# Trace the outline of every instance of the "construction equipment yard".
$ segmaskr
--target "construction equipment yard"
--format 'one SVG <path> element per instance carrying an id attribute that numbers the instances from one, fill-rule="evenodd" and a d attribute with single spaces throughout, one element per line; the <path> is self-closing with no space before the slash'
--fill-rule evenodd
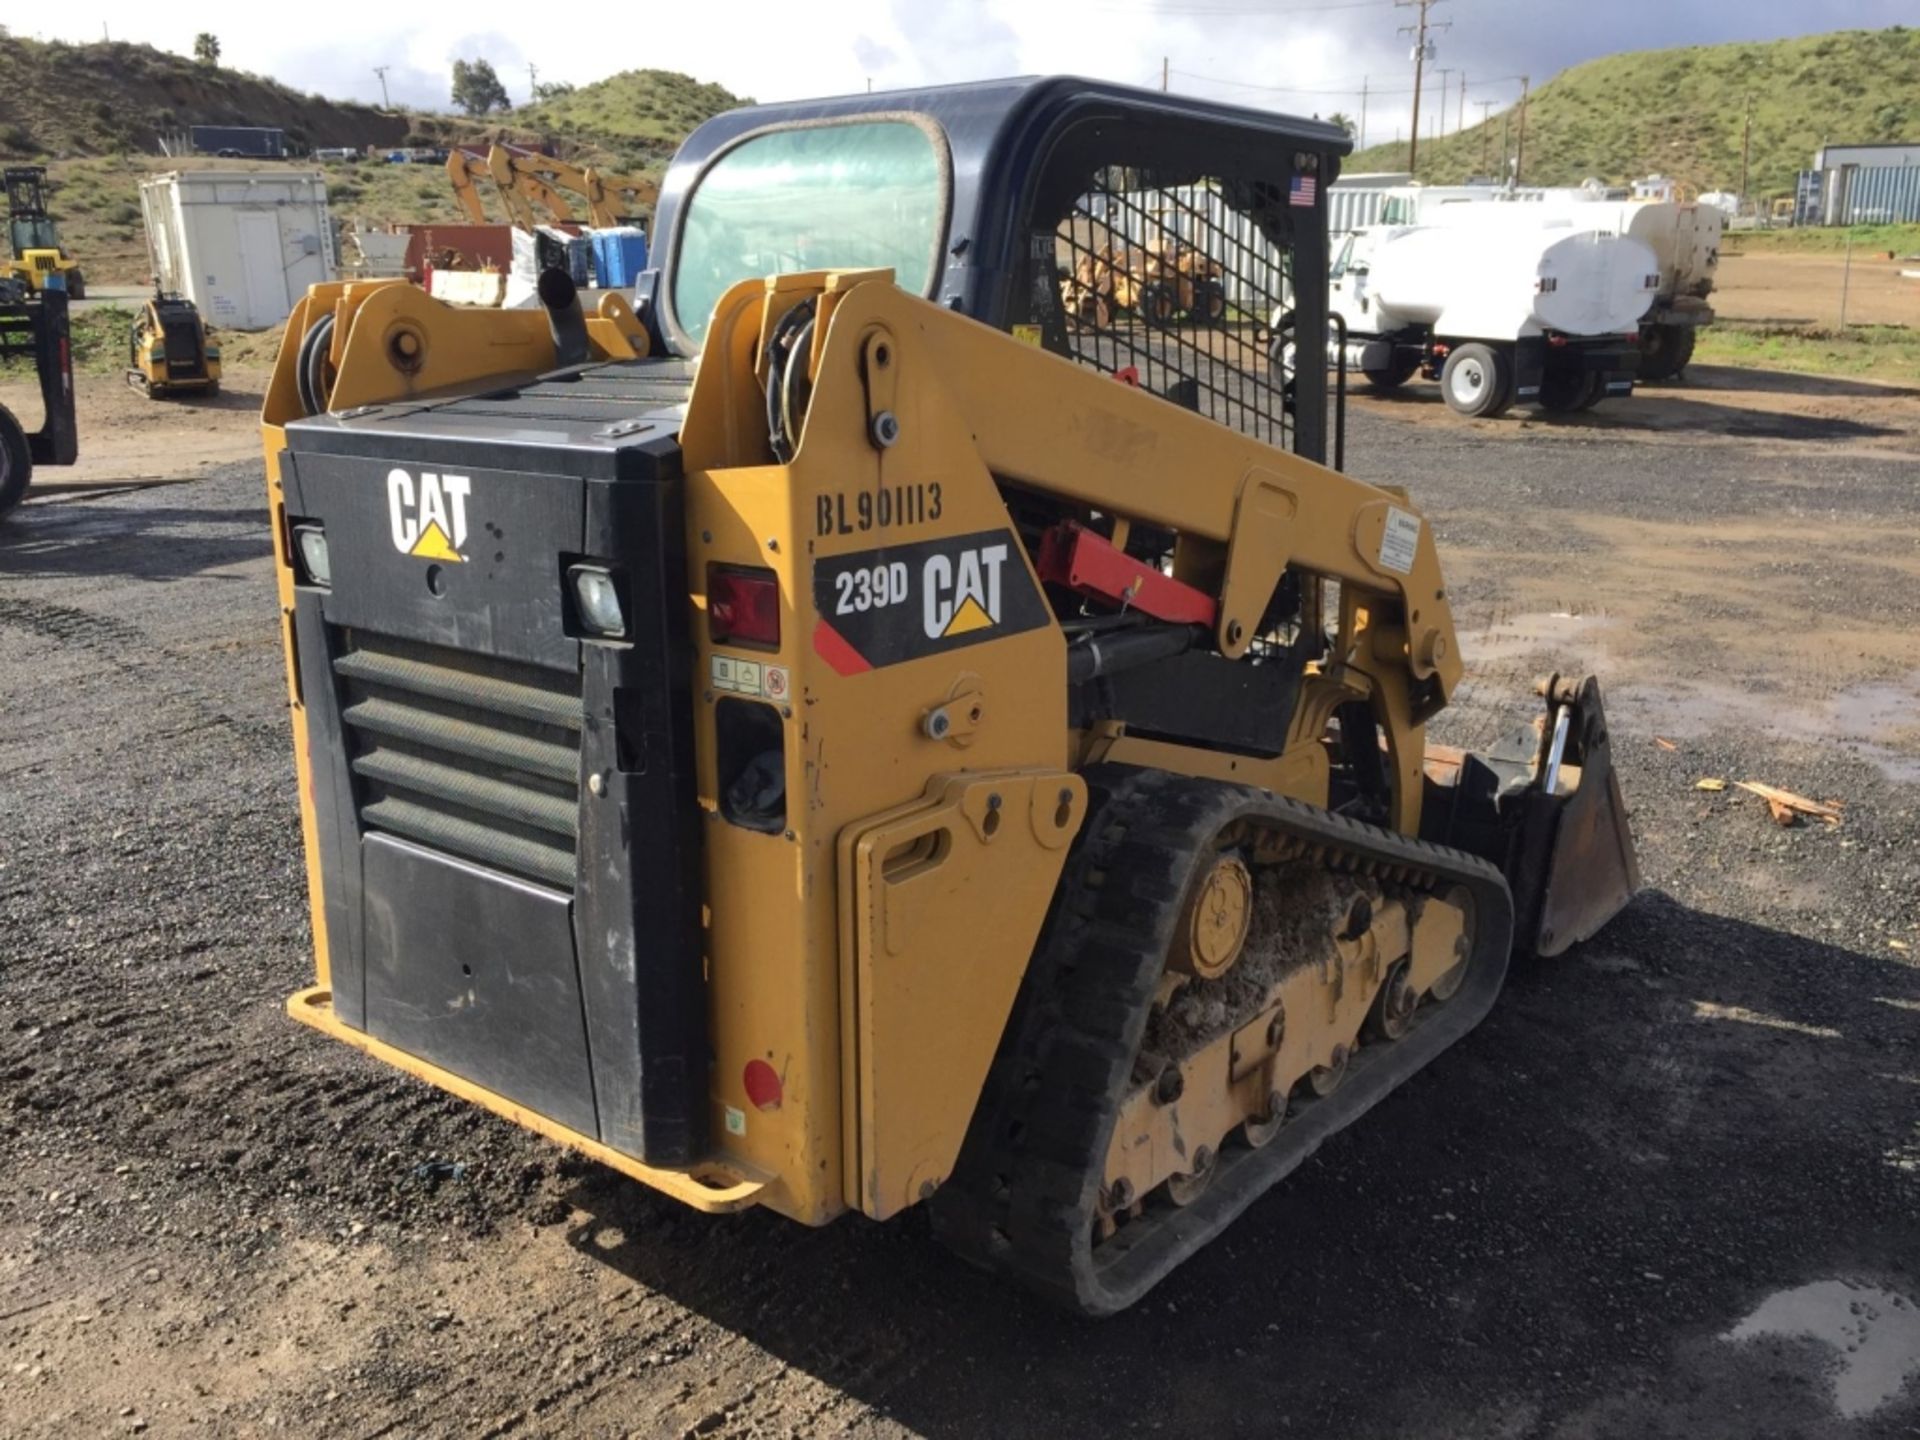
<path id="1" fill-rule="evenodd" d="M 0 834 L 0 1167 L 0 1428 L 11 1434 L 1051 1435 L 1085 1433 L 1887 1436 L 1914 1433 L 1920 1297 L 1920 969 L 1920 392 L 1697 365 L 1687 381 L 1572 421 L 1463 421 L 1414 390 L 1353 400 L 1348 470 L 1409 489 L 1437 528 L 1471 680 L 1438 725 L 1442 741 L 1485 744 L 1549 662 L 1603 673 L 1645 889 L 1602 934 L 1554 961 L 1517 962 L 1490 1018 L 1131 1310 L 1098 1326 L 1062 1317 L 930 1244 L 920 1213 L 811 1231 L 766 1213 L 709 1218 L 288 1022 L 283 1005 L 313 967 L 273 573 L 254 418 L 266 372 L 236 365 L 213 406 L 149 407 L 113 377 L 82 377 L 83 465 L 36 490 L 0 538 Z M 1777 823 L 1751 781 L 1839 807 L 1839 822 Z"/>

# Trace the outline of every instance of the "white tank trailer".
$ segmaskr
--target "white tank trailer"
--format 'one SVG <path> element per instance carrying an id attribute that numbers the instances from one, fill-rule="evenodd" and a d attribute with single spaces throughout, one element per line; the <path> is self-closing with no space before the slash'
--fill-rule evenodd
<path id="1" fill-rule="evenodd" d="M 1726 213 L 1714 204 L 1673 199 L 1630 199 L 1595 182 L 1574 188 L 1509 188 L 1491 185 L 1427 186 L 1407 184 L 1363 185 L 1342 204 L 1339 183 L 1329 191 L 1333 214 L 1349 216 L 1364 224 L 1437 225 L 1498 223 L 1527 228 L 1545 218 L 1568 220 L 1574 227 L 1633 238 L 1650 246 L 1659 264 L 1660 284 L 1648 312 L 1640 318 L 1640 380 L 1659 381 L 1677 377 L 1691 358 L 1698 328 L 1712 323 L 1715 317 L 1708 300 L 1714 288 Z"/>
<path id="2" fill-rule="evenodd" d="M 1347 330 L 1346 362 L 1378 390 L 1396 389 L 1419 373 L 1438 380 L 1449 407 L 1468 416 L 1496 416 L 1518 400 L 1554 413 L 1588 409 L 1604 397 L 1631 394 L 1637 360 L 1637 327 L 1658 288 L 1657 261 L 1651 246 L 1629 237 L 1580 228 L 1541 213 L 1531 225 L 1514 224 L 1486 208 L 1486 220 L 1432 225 L 1370 227 L 1351 235 L 1335 257 L 1330 279 L 1330 305 Z"/>

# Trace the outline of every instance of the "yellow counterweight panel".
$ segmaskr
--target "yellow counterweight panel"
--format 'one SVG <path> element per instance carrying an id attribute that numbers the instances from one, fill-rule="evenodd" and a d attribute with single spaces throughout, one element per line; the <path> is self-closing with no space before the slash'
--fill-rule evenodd
<path id="1" fill-rule="evenodd" d="M 845 1162 L 847 1188 L 867 1215 L 881 1220 L 926 1198 L 950 1174 L 1073 838 L 1085 816 L 1085 782 L 1068 772 L 936 775 L 923 799 L 842 830 L 839 846 L 844 1079 L 850 1117 Z"/>
<path id="2" fill-rule="evenodd" d="M 969 424 L 947 396 L 948 377 L 905 348 L 897 359 L 898 439 L 888 448 L 869 440 L 867 319 L 828 321 L 800 445 L 789 465 L 767 465 L 764 395 L 756 375 L 766 307 L 820 292 L 825 277 L 803 276 L 736 286 L 718 304 L 681 437 L 687 472 L 687 531 L 697 656 L 697 767 L 702 801 L 712 812 L 705 834 L 716 1112 L 714 1130 L 725 1158 L 778 1177 L 761 1198 L 776 1210 L 818 1224 L 863 1201 L 846 1159 L 869 1117 L 855 1103 L 856 1041 L 843 976 L 840 844 L 884 814 L 922 805 L 933 777 L 957 772 L 1066 774 L 1068 767 L 1064 638 L 1051 620 L 1015 633 L 993 615 L 959 647 L 867 666 L 817 628 L 814 567 L 883 549 L 994 533 L 1006 538 L 1005 583 L 1038 587 Z M 958 1030 L 945 1074 L 907 1068 L 887 1102 L 940 1117 L 931 1130 L 915 1130 L 907 1170 L 958 1148 L 1018 976 L 1023 972 L 1058 871 L 1053 858 L 1002 877 L 991 905 L 970 908 L 962 921 L 990 975 L 954 996 L 930 991 L 927 1015 Z M 714 707 L 743 700 L 777 706 L 784 724 L 789 830 L 758 834 L 719 817 Z M 780 648 L 762 652 L 711 643 L 705 611 L 709 565 L 765 567 L 779 580 Z M 1002 851 L 957 845 L 941 885 L 971 894 Z M 714 661 L 781 673 L 778 699 L 716 688 Z M 778 1106 L 756 1106 L 745 1083 L 746 1066 L 759 1060 L 781 1077 Z M 936 739 L 928 716 L 966 696 L 961 722 Z M 898 1185 L 875 1208 L 898 1204 Z"/>

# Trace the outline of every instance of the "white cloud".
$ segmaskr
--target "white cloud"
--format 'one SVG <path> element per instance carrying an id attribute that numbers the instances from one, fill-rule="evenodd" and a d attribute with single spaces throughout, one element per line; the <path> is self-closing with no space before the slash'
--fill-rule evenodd
<path id="1" fill-rule="evenodd" d="M 342 0 L 296 14 L 255 0 L 204 0 L 192 7 L 164 7 L 133 0 L 83 0 L 13 27 L 46 38 L 135 40 L 190 54 L 194 33 L 209 29 L 221 39 L 225 63 L 332 96 L 378 101 L 382 64 L 394 102 L 444 109 L 451 60 L 479 55 L 491 60 L 517 102 L 527 97 L 531 61 L 543 79 L 587 83 L 624 68 L 676 69 L 764 100 L 1034 73 L 1069 72 L 1140 85 L 1157 85 L 1165 58 L 1175 90 L 1301 114 L 1359 113 L 1362 76 L 1369 84 L 1368 139 L 1377 142 L 1407 128 L 1411 86 L 1407 40 L 1396 32 L 1410 12 L 1382 0 L 823 0 L 796 10 L 791 0 L 712 0 L 688 5 L 643 5 L 619 12 L 555 4 L 539 12 L 501 0 L 465 0 L 441 8 L 376 0 Z M 1538 84 L 1567 64 L 1615 50 L 1816 32 L 1839 19 L 1827 0 L 1618 0 L 1604 7 L 1522 0 L 1454 0 L 1433 12 L 1454 26 L 1438 36 L 1441 65 L 1467 71 L 1470 121 L 1481 99 L 1510 104 L 1522 69 Z M 1844 22 L 1865 27 L 1911 20 L 1912 0 L 1849 0 Z M 1433 117 L 1439 80 L 1430 73 L 1422 133 Z M 1446 121 L 1458 117 L 1458 75 L 1450 78 Z"/>

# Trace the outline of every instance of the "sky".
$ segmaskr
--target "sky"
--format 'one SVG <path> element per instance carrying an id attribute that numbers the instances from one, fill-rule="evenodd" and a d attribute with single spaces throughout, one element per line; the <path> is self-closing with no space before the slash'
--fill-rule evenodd
<path id="1" fill-rule="evenodd" d="M 221 41 L 223 63 L 331 97 L 381 101 L 380 65 L 393 103 L 447 109 L 447 77 L 453 58 L 488 58 L 518 104 L 528 97 L 530 63 L 541 80 L 586 83 L 625 68 L 677 69 L 763 101 L 1033 73 L 1066 72 L 1158 88 L 1164 79 L 1174 91 L 1300 114 L 1361 116 L 1363 86 L 1368 144 L 1406 135 L 1413 99 L 1410 26 L 1420 13 L 1411 0 L 831 0 L 704 0 L 695 4 L 644 3 L 624 8 L 625 21 L 589 39 L 560 25 L 529 24 L 533 7 L 501 0 L 461 0 L 449 5 L 336 0 L 301 15 L 325 14 L 327 30 L 289 23 L 289 10 L 257 0 L 200 0 L 192 6 L 77 0 L 10 24 L 14 33 L 78 41 L 110 36 L 189 54 L 196 31 L 211 30 Z M 1517 101 L 1522 74 L 1537 86 L 1567 65 L 1621 51 L 1920 23 L 1918 0 L 1435 0 L 1420 133 L 1460 120 L 1462 74 L 1467 122 Z M 622 14 L 619 7 L 569 5 L 545 14 L 560 18 Z"/>

